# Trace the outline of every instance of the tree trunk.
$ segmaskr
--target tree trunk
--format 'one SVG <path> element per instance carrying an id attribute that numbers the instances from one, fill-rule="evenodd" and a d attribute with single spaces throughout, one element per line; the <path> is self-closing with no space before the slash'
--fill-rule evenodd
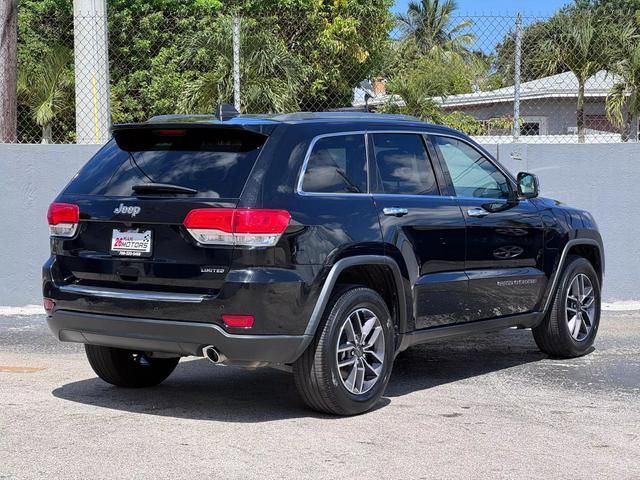
<path id="1" fill-rule="evenodd" d="M 578 143 L 585 143 L 585 129 L 584 114 L 585 98 L 584 100 L 585 92 L 585 82 L 579 78 L 578 96 L 577 103 L 577 117 Z"/>
<path id="2" fill-rule="evenodd" d="M 0 0 L 0 142 L 15 142 L 17 138 L 17 18 L 17 0 Z"/>
<path id="3" fill-rule="evenodd" d="M 627 113 L 625 124 L 623 128 L 622 139 L 623 142 L 627 142 L 630 140 L 631 136 L 633 118 L 633 114 L 630 110 Z"/>
<path id="4" fill-rule="evenodd" d="M 46 124 L 42 126 L 42 136 L 41 143 L 44 144 L 49 144 L 53 143 L 52 134 L 52 125 L 50 124 Z"/>

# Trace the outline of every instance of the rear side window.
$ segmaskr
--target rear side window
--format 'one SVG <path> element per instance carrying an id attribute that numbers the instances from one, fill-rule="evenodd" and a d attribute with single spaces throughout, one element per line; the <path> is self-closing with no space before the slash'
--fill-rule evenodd
<path id="1" fill-rule="evenodd" d="M 317 140 L 312 149 L 303 178 L 302 187 L 303 192 L 328 193 L 367 193 L 367 169 L 365 140 L 364 135 L 356 134 L 354 135 L 345 135 L 324 137 Z"/>
<path id="2" fill-rule="evenodd" d="M 176 185 L 197 190 L 199 197 L 222 198 L 238 198 L 245 184 L 266 139 L 264 135 L 240 130 L 199 128 L 195 129 L 140 129 L 117 131 L 111 141 L 91 159 L 68 186 L 64 193 L 86 195 L 125 196 L 133 195 L 132 187 L 144 183 L 160 183 Z"/>
<path id="3" fill-rule="evenodd" d="M 432 165 L 428 156 L 423 139 L 420 135 L 412 134 L 381 134 L 373 134 L 374 153 L 378 171 L 378 179 L 382 193 L 407 195 L 414 194 L 439 195 L 438 187 Z"/>

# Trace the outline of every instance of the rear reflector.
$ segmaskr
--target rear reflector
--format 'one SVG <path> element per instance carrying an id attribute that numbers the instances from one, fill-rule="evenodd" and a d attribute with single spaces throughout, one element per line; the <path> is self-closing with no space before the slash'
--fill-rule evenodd
<path id="1" fill-rule="evenodd" d="M 289 224 L 290 215 L 286 210 L 252 209 L 242 208 L 238 209 L 222 208 L 211 208 L 209 209 L 196 209 L 189 212 L 183 223 L 195 240 L 204 245 L 270 246 L 275 245 Z"/>
<path id="2" fill-rule="evenodd" d="M 223 314 L 222 319 L 225 325 L 225 326 L 235 328 L 251 328 L 254 323 L 254 317 L 251 315 L 237 315 Z"/>
<path id="3" fill-rule="evenodd" d="M 47 218 L 51 235 L 61 237 L 73 237 L 75 234 L 78 226 L 79 218 L 79 208 L 77 205 L 64 203 L 57 203 L 53 202 L 50 206 L 47 214 Z"/>
<path id="4" fill-rule="evenodd" d="M 49 298 L 44 297 L 46 298 L 43 298 L 43 304 L 45 311 L 47 314 L 51 314 L 53 311 L 55 307 L 55 301 Z"/>

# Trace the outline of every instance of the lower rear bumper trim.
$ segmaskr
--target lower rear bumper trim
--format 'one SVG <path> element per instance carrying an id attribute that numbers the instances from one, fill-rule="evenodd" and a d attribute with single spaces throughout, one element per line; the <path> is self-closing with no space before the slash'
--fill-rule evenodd
<path id="1" fill-rule="evenodd" d="M 96 314 L 66 310 L 57 310 L 47 320 L 50 329 L 59 340 L 135 350 L 149 351 L 201 356 L 203 346 L 213 345 L 233 363 L 279 364 L 292 363 L 300 356 L 308 344 L 309 338 L 305 335 L 296 336 L 278 335 L 246 335 L 230 334 L 217 325 L 205 323 L 172 321 Z"/>

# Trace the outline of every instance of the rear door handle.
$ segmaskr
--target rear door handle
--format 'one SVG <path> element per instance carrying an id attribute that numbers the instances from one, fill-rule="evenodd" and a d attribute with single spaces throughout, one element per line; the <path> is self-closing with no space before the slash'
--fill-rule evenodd
<path id="1" fill-rule="evenodd" d="M 407 208 L 393 207 L 388 207 L 383 209 L 383 211 L 384 215 L 388 216 L 392 216 L 401 217 L 408 214 L 409 212 Z"/>
<path id="2" fill-rule="evenodd" d="M 470 217 L 481 218 L 486 216 L 489 215 L 489 212 L 482 208 L 478 207 L 479 208 L 473 208 L 468 210 L 467 212 L 469 216 Z"/>

